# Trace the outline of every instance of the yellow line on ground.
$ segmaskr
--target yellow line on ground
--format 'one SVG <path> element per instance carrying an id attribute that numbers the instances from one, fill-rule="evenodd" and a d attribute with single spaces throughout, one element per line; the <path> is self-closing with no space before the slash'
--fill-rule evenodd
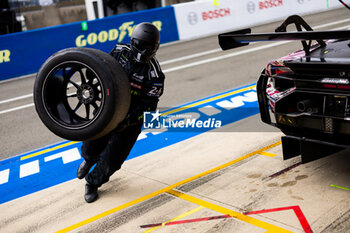
<path id="1" fill-rule="evenodd" d="M 170 190 L 166 193 L 168 193 L 175 196 L 187 201 L 203 206 L 207 208 L 223 214 L 225 215 L 229 215 L 234 218 L 238 219 L 242 221 L 256 226 L 266 230 L 270 233 L 292 233 L 292 232 L 271 224 L 262 221 L 243 214 L 237 212 L 209 202 L 188 195 L 174 190 Z"/>
<path id="2" fill-rule="evenodd" d="M 165 222 L 163 222 L 161 226 L 154 227 L 150 229 L 143 232 L 144 233 L 148 233 L 152 232 L 157 229 L 164 227 L 167 223 L 176 221 L 187 216 L 192 214 L 204 208 L 203 206 L 200 206 L 196 208 L 191 210 L 176 217 Z"/>
<path id="3" fill-rule="evenodd" d="M 274 157 L 278 155 L 276 154 L 275 154 L 267 152 L 261 152 L 258 154 L 263 155 L 269 157 Z"/>
<path id="4" fill-rule="evenodd" d="M 239 93 L 249 90 L 251 90 L 256 88 L 256 85 L 253 85 L 248 87 L 234 91 L 224 94 L 218 96 L 203 100 L 203 101 L 198 102 L 172 110 L 171 110 L 167 112 L 162 113 L 162 116 L 172 114 L 186 109 L 198 106 L 202 104 L 203 104 L 216 100 L 227 97 L 228 96 Z"/>
<path id="5" fill-rule="evenodd" d="M 79 143 L 80 142 L 76 142 L 72 141 L 73 142 L 69 142 L 55 147 L 44 150 L 31 154 L 21 157 L 20 160 L 23 160 L 37 156 L 45 153 L 59 149 L 60 149 L 67 146 Z"/>
<path id="6" fill-rule="evenodd" d="M 173 189 L 184 184 L 217 171 L 234 164 L 239 162 L 259 153 L 279 145 L 282 143 L 280 141 L 250 153 L 234 160 L 217 167 L 201 173 L 191 177 L 169 186 L 149 194 L 117 207 L 113 208 L 102 213 L 92 217 L 80 222 L 58 231 L 59 233 L 68 232 L 78 228 L 87 224 L 93 222 L 118 211 L 139 203 L 154 197 L 158 195 Z"/>

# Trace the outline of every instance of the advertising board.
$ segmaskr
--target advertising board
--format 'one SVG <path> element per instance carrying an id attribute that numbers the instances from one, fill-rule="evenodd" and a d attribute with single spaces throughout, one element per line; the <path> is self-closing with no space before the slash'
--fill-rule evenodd
<path id="1" fill-rule="evenodd" d="M 222 0 L 203 0 L 174 5 L 180 40 L 188 40 L 205 36 L 218 34 L 223 32 L 241 29 L 284 19 L 291 15 L 296 14 L 300 15 L 314 13 L 329 10 L 333 8 L 342 7 L 337 1 L 303 0 Z"/>
<path id="2" fill-rule="evenodd" d="M 177 24 L 175 20 L 173 7 L 166 7 L 108 17 L 91 21 L 74 23 L 23 32 L 4 35 L 0 36 L 0 81 L 14 77 L 35 73 L 37 72 L 43 62 L 54 53 L 62 49 L 72 47 L 87 47 L 99 49 L 103 51 L 108 52 L 112 50 L 116 43 L 129 43 L 131 34 L 135 26 L 141 22 L 151 22 L 160 30 L 161 38 L 161 43 L 165 43 L 178 40 Z"/>

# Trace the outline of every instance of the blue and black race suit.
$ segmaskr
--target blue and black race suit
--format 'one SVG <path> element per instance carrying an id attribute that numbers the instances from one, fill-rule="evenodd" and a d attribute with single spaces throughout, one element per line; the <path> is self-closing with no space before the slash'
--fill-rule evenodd
<path id="1" fill-rule="evenodd" d="M 82 149 L 82 155 L 84 159 L 90 162 L 97 163 L 95 167 L 85 178 L 88 183 L 99 187 L 104 183 L 108 181 L 110 176 L 119 169 L 129 154 L 141 131 L 144 111 L 155 111 L 160 97 L 163 93 L 165 77 L 156 58 L 152 58 L 149 63 L 140 63 L 135 60 L 128 44 L 117 44 L 110 54 L 115 58 L 123 68 L 129 79 L 132 95 L 130 108 L 126 118 L 118 127 L 106 136 L 93 140 L 83 142 Z"/>

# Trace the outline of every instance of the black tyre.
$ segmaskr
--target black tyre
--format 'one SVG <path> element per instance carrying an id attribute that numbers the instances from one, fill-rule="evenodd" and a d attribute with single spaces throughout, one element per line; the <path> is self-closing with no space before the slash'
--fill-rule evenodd
<path id="1" fill-rule="evenodd" d="M 51 56 L 42 66 L 37 75 L 34 85 L 34 101 L 37 112 L 43 123 L 54 133 L 59 136 L 68 140 L 81 141 L 96 139 L 107 134 L 115 128 L 125 117 L 128 111 L 130 104 L 130 88 L 127 76 L 122 68 L 116 60 L 110 55 L 99 50 L 86 48 L 68 48 L 60 51 Z"/>

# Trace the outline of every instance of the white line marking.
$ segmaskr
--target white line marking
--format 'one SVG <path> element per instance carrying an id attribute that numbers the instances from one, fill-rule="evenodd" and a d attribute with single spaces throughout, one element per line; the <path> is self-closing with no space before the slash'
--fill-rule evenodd
<path id="1" fill-rule="evenodd" d="M 285 44 L 294 42 L 296 41 L 283 41 L 281 42 L 276 42 L 266 45 L 253 48 L 244 50 L 242 51 L 232 53 L 220 56 L 221 57 L 216 57 L 208 59 L 195 62 L 184 65 L 171 68 L 164 70 L 164 73 L 172 72 L 175 71 L 200 65 L 212 62 L 214 62 L 228 58 L 241 55 L 248 53 L 254 52 L 265 49 L 269 48 L 274 47 Z M 344 27 L 342 27 L 334 29 L 334 30 L 338 30 L 350 27 L 348 26 Z"/>
<path id="2" fill-rule="evenodd" d="M 162 62 L 158 63 L 161 65 L 164 65 L 177 62 L 180 61 L 186 60 L 207 55 L 218 52 L 223 51 L 220 49 L 215 49 L 211 50 L 204 52 L 194 54 L 177 58 Z"/>
<path id="3" fill-rule="evenodd" d="M 253 102 L 257 101 L 257 93 L 252 91 L 252 92 L 245 93 L 244 95 L 234 97 L 229 100 L 224 100 L 217 103 L 215 103 L 219 106 L 228 110 L 230 110 L 234 108 L 240 107 L 244 105 L 244 102 Z"/>
<path id="4" fill-rule="evenodd" d="M 0 81 L 0 84 L 5 83 L 6 83 L 18 80 L 29 78 L 33 76 L 36 76 L 36 73 L 31 73 L 33 74 L 29 74 L 16 77 Z"/>
<path id="5" fill-rule="evenodd" d="M 74 148 L 69 150 L 55 154 L 44 158 L 44 161 L 47 162 L 60 158 L 62 158 L 63 162 L 63 164 L 66 164 L 80 159 L 81 157 L 79 150 L 76 148 Z"/>
<path id="6" fill-rule="evenodd" d="M 159 133 L 163 133 L 167 131 L 167 129 L 163 129 L 162 131 L 156 132 L 151 132 L 151 134 L 156 135 L 161 134 Z"/>
<path id="7" fill-rule="evenodd" d="M 236 56 L 242 55 L 248 53 L 254 52 L 265 49 L 281 45 L 286 44 L 291 42 L 289 41 L 285 41 L 281 42 L 278 42 L 274 43 L 245 50 L 228 54 L 217 57 L 215 57 L 208 59 L 195 62 L 171 68 L 164 70 L 164 73 L 174 72 L 175 71 L 183 69 L 189 68 L 200 65 L 204 64 L 218 61 Z"/>
<path id="8" fill-rule="evenodd" d="M 9 109 L 2 111 L 0 111 L 0 115 L 6 113 L 15 111 L 20 110 L 26 108 L 28 108 L 34 106 L 34 103 L 29 104 L 25 105 L 24 105 L 17 107 Z"/>
<path id="9" fill-rule="evenodd" d="M 207 106 L 200 108 L 197 110 L 203 113 L 208 116 L 211 116 L 221 113 L 222 111 L 210 105 L 207 105 Z"/>
<path id="10" fill-rule="evenodd" d="M 204 64 L 211 62 L 217 61 L 236 56 L 269 48 L 289 43 L 292 41 L 284 41 L 282 42 L 276 42 L 271 44 L 250 49 L 221 56 L 220 57 L 212 58 L 196 62 L 180 66 L 163 70 L 164 73 L 167 73 L 196 66 Z M 186 56 L 179 58 L 172 59 L 167 61 L 161 62 L 162 65 L 193 58 L 198 57 L 209 54 L 219 52 L 222 50 L 220 48 L 196 54 Z M 332 26 L 337 24 L 349 22 L 350 19 L 346 19 L 312 27 L 316 29 Z M 0 115 L 6 113 L 34 106 L 34 104 L 29 104 L 22 106 L 2 111 L 0 111 Z M 34 94 L 29 94 L 23 96 L 1 101 L 0 104 L 9 102 L 13 101 L 18 98 L 18 99 L 22 99 L 27 98 L 32 96 Z M 334 30 L 339 30 L 349 28 L 349 25 L 333 29 Z"/>
<path id="11" fill-rule="evenodd" d="M 38 173 L 39 173 L 40 170 L 39 165 L 39 160 L 35 160 L 35 161 L 24 164 L 20 166 L 20 178 L 21 178 Z"/>
<path id="12" fill-rule="evenodd" d="M 11 170 L 7 169 L 6 170 L 0 171 L 0 185 L 8 182 L 9 176 L 9 171 Z"/>
<path id="13" fill-rule="evenodd" d="M 218 52 L 223 51 L 220 49 L 215 49 L 211 50 L 194 54 L 173 59 L 162 62 L 160 62 L 160 65 L 165 65 L 177 62 L 186 60 L 203 56 Z M 313 29 L 317 29 L 332 26 L 338 24 L 345 23 L 350 21 L 350 19 L 343 19 L 345 20 L 341 20 L 333 22 L 326 24 L 320 25 L 313 27 Z"/>
<path id="14" fill-rule="evenodd" d="M 148 132 L 144 132 L 142 131 L 139 135 L 137 139 L 137 141 L 140 140 L 147 138 L 147 136 Z"/>
<path id="15" fill-rule="evenodd" d="M 281 42 L 276 42 L 266 45 L 253 48 L 241 51 L 228 54 L 220 56 L 221 57 L 216 57 L 195 62 L 184 65 L 171 68 L 164 70 L 164 73 L 171 72 L 200 65 L 212 62 L 214 62 L 228 58 L 240 55 L 257 51 L 262 50 L 268 48 L 274 47 L 285 44 L 295 42 L 293 41 L 283 41 Z M 338 30 L 346 28 L 350 27 L 349 26 L 345 26 L 334 29 L 334 30 Z M 322 25 L 317 28 L 323 27 L 323 25 Z"/>
<path id="16" fill-rule="evenodd" d="M 2 104 L 15 101 L 31 97 L 34 95 L 32 94 L 28 94 L 26 95 L 25 95 L 9 99 L 1 101 L 0 100 L 0 104 Z"/>
<path id="17" fill-rule="evenodd" d="M 325 24 L 312 27 L 313 29 L 317 29 L 331 26 L 338 24 L 345 23 L 350 21 L 350 19 L 343 19 L 345 20 L 341 20 Z M 340 30 L 338 29 L 332 29 L 335 30 Z M 343 28 L 342 26 L 341 28 Z"/>

